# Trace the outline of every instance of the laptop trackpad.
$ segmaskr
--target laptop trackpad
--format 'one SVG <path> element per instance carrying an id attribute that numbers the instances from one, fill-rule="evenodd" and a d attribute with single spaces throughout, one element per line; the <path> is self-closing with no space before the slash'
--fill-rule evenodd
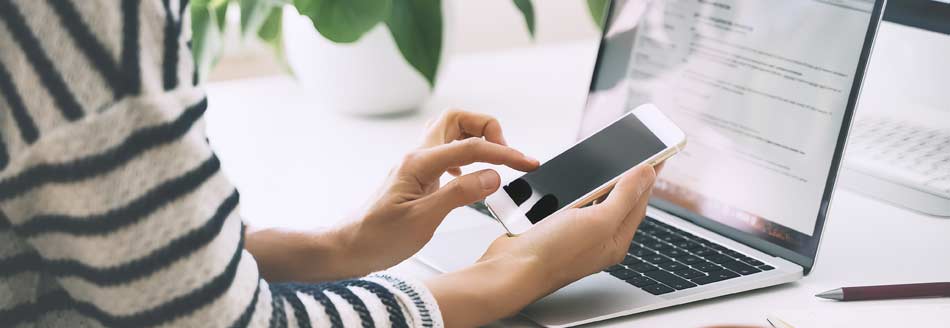
<path id="1" fill-rule="evenodd" d="M 574 323 L 580 320 L 585 320 L 631 310 L 657 302 L 658 298 L 605 273 L 599 273 L 578 281 L 530 305 L 522 311 L 524 315 L 539 323 L 546 325 L 564 325 Z"/>
<path id="2" fill-rule="evenodd" d="M 477 261 L 488 247 L 495 239 L 504 234 L 504 230 L 501 225 L 492 221 L 488 217 L 469 209 L 460 209 L 446 220 L 426 246 L 421 250 L 417 256 L 423 263 L 441 272 L 451 272 L 471 265 Z M 457 225 L 468 224 L 465 228 L 452 227 L 453 223 Z"/>

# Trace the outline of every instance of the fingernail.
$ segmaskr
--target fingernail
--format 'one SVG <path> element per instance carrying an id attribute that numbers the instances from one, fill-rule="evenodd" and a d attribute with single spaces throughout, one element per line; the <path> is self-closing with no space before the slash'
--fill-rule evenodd
<path id="1" fill-rule="evenodd" d="M 481 187 L 486 190 L 494 189 L 496 185 L 496 174 L 492 171 L 485 171 L 480 173 L 478 177 Z"/>
<path id="2" fill-rule="evenodd" d="M 524 155 L 524 157 L 527 161 L 538 164 L 541 163 L 538 160 L 530 156 L 526 155 Z"/>

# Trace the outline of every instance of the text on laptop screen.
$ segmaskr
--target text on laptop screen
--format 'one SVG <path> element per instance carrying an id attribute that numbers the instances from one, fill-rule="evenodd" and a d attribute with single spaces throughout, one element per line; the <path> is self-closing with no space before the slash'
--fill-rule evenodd
<path id="1" fill-rule="evenodd" d="M 813 253 L 816 224 L 869 25 L 874 2 L 857 0 L 629 0 L 614 1 L 581 129 L 582 138 L 640 104 L 654 103 L 687 133 L 688 145 L 683 152 L 669 160 L 653 194 L 660 200 L 803 254 Z"/>

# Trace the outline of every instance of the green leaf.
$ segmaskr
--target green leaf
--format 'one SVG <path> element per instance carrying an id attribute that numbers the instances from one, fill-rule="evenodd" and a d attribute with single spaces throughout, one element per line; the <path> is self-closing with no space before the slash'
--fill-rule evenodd
<path id="1" fill-rule="evenodd" d="M 273 49 L 275 54 L 275 58 L 285 71 L 292 73 L 291 67 L 287 61 L 284 50 L 284 45 L 282 35 L 282 15 L 283 11 L 280 7 L 276 7 L 268 15 L 257 32 L 258 37 Z"/>
<path id="2" fill-rule="evenodd" d="M 240 0 L 241 35 L 246 39 L 255 34 L 260 29 L 272 8 L 272 7 L 268 0 Z"/>
<path id="3" fill-rule="evenodd" d="M 521 12 L 523 16 L 529 32 L 532 38 L 536 37 L 535 36 L 535 14 L 533 6 L 530 0 L 513 0 L 515 5 Z"/>
<path id="4" fill-rule="evenodd" d="M 197 71 L 200 78 L 206 77 L 220 56 L 223 44 L 223 31 L 225 24 L 224 16 L 226 15 L 227 5 L 227 1 L 220 1 L 198 0 L 191 3 L 192 37 L 192 52 Z"/>
<path id="5" fill-rule="evenodd" d="M 223 33 L 227 25 L 226 18 L 229 5 L 229 0 L 214 0 L 211 4 L 215 17 L 215 21 L 217 22 L 218 30 Z"/>
<path id="6" fill-rule="evenodd" d="M 260 26 L 257 30 L 258 37 L 266 43 L 273 45 L 277 44 L 281 42 L 282 26 L 282 11 L 280 7 L 276 7 L 271 9 L 265 19 L 261 22 Z"/>
<path id="7" fill-rule="evenodd" d="M 354 42 L 376 25 L 384 20 L 389 15 L 393 0 L 294 0 L 294 4 L 300 14 L 307 16 L 312 22 L 319 33 L 333 42 L 346 43 Z"/>
<path id="8" fill-rule="evenodd" d="M 588 9 L 596 25 L 603 30 L 606 18 L 606 10 L 610 0 L 587 0 Z"/>
<path id="9" fill-rule="evenodd" d="M 265 22 L 273 13 L 274 9 L 279 9 L 286 5 L 290 4 L 289 0 L 239 0 L 241 12 L 241 36 L 246 39 L 256 34 L 262 27 Z"/>
<path id="10" fill-rule="evenodd" d="M 400 51 L 408 62 L 412 66 L 425 77 L 430 87 L 434 87 L 441 56 L 443 27 L 441 4 L 441 0 L 393 0 L 392 12 L 386 23 Z"/>

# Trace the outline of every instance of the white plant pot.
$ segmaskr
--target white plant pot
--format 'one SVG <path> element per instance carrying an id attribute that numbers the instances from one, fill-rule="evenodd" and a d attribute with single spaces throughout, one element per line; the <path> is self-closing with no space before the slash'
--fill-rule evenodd
<path id="1" fill-rule="evenodd" d="M 318 33 L 308 18 L 299 14 L 293 6 L 285 6 L 283 18 L 283 31 L 287 59 L 296 76 L 311 95 L 316 108 L 334 110 L 348 114 L 374 116 L 399 114 L 416 110 L 431 94 L 431 90 L 424 77 L 408 64 L 399 51 L 387 27 L 383 23 L 376 26 L 355 43 L 341 44 L 331 42 Z"/>

